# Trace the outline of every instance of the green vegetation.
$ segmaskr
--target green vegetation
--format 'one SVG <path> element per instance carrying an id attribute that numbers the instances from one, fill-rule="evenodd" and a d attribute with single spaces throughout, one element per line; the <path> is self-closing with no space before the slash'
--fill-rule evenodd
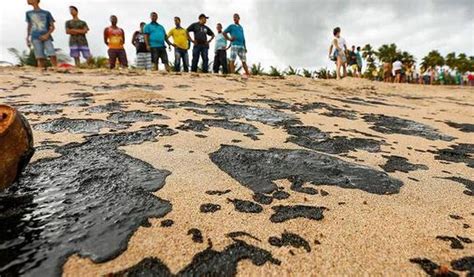
<path id="1" fill-rule="evenodd" d="M 270 71 L 268 75 L 274 77 L 283 77 L 283 72 L 282 72 L 277 68 L 273 66 L 270 66 Z"/>

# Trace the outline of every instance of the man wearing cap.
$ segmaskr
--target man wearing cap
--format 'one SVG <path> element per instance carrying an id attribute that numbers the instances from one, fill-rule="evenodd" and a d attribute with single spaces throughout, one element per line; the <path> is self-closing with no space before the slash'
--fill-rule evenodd
<path id="1" fill-rule="evenodd" d="M 210 28 L 205 25 L 209 17 L 203 14 L 199 15 L 199 21 L 190 25 L 187 29 L 187 33 L 190 41 L 194 44 L 193 50 L 193 54 L 191 70 L 193 72 L 197 72 L 197 69 L 199 60 L 199 56 L 201 56 L 203 63 L 202 69 L 203 73 L 208 73 L 209 60 L 208 55 L 209 47 L 209 43 L 213 40 L 215 36 L 213 32 Z M 191 32 L 194 33 L 194 40 L 190 35 Z M 212 37 L 208 40 L 207 36 L 211 36 Z"/>
<path id="2" fill-rule="evenodd" d="M 234 73 L 235 67 L 235 61 L 238 55 L 240 59 L 246 75 L 248 78 L 249 74 L 250 76 L 247 64 L 246 55 L 247 51 L 246 44 L 243 27 L 240 24 L 240 18 L 239 14 L 234 14 L 233 18 L 234 24 L 229 25 L 224 31 L 224 36 L 227 40 L 231 41 L 230 68 L 230 73 Z"/>

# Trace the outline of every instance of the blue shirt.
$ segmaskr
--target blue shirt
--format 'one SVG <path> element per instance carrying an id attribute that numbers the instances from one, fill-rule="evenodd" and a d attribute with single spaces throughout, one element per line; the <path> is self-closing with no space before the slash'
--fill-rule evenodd
<path id="1" fill-rule="evenodd" d="M 33 40 L 38 39 L 43 35 L 49 32 L 50 25 L 55 22 L 55 21 L 50 12 L 43 10 L 34 10 L 26 12 L 26 22 L 30 24 L 31 26 L 31 39 Z M 51 39 L 52 41 L 52 36 Z"/>
<path id="2" fill-rule="evenodd" d="M 225 50 L 227 47 L 227 41 L 224 36 L 223 33 L 218 33 L 216 36 L 215 51 L 220 50 Z"/>
<path id="3" fill-rule="evenodd" d="M 234 24 L 230 24 L 224 31 L 224 33 L 226 33 L 230 34 L 232 38 L 236 38 L 235 39 L 231 44 L 234 46 L 245 46 L 245 40 L 244 33 L 243 29 L 241 25 Z"/>
<path id="4" fill-rule="evenodd" d="M 157 23 L 153 22 L 151 22 L 145 26 L 144 31 L 145 34 L 149 35 L 149 41 L 150 47 L 155 48 L 159 48 L 166 47 L 165 42 L 166 32 L 163 26 Z"/>

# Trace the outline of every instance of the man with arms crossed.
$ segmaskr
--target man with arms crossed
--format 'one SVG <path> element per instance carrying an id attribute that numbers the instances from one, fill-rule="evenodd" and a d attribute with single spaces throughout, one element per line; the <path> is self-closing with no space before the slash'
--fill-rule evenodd
<path id="1" fill-rule="evenodd" d="M 92 63 L 92 56 L 89 49 L 87 40 L 86 35 L 89 30 L 87 23 L 83 21 L 78 18 L 78 9 L 74 6 L 69 6 L 71 16 L 72 15 L 73 19 L 66 22 L 66 34 L 70 35 L 69 45 L 70 47 L 70 57 L 74 58 L 76 67 L 80 66 L 80 57 L 81 53 L 84 58 L 88 61 L 88 65 Z"/>
<path id="2" fill-rule="evenodd" d="M 215 36 L 213 32 L 209 27 L 205 25 L 208 18 L 204 13 L 199 16 L 199 21 L 192 24 L 187 28 L 188 37 L 190 41 L 194 44 L 193 49 L 193 54 L 191 70 L 193 72 L 197 72 L 199 59 L 200 55 L 203 61 L 203 65 L 202 69 L 203 73 L 208 73 L 209 60 L 208 55 L 209 47 L 209 43 L 213 40 Z M 188 34 L 192 32 L 194 33 L 194 39 Z M 211 36 L 210 40 L 207 39 L 207 36 Z"/>
<path id="3" fill-rule="evenodd" d="M 240 24 L 240 18 L 239 14 L 234 14 L 233 19 L 234 23 L 227 27 L 224 31 L 224 36 L 227 40 L 231 41 L 230 68 L 230 73 L 234 73 L 235 67 L 235 61 L 238 55 L 240 59 L 245 72 L 246 77 L 250 76 L 247 64 L 246 55 L 247 51 L 246 44 L 243 27 Z"/>
<path id="4" fill-rule="evenodd" d="M 57 59 L 53 43 L 53 39 L 51 35 L 55 29 L 54 23 L 55 21 L 50 12 L 43 10 L 39 7 L 40 0 L 28 0 L 27 3 L 33 7 L 33 10 L 26 12 L 26 20 L 28 24 L 26 41 L 29 48 L 33 45 L 35 56 L 37 60 L 37 66 L 40 68 L 46 68 L 46 57 L 49 56 L 51 63 L 55 68 L 57 65 Z"/>

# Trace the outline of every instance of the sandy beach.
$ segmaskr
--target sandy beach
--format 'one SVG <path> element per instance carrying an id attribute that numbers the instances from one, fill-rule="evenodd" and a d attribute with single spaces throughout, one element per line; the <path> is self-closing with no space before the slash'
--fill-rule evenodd
<path id="1" fill-rule="evenodd" d="M 36 152 L 19 182 L 0 196 L 0 225 L 7 226 L 4 252 L 10 253 L 0 267 L 6 274 L 75 276 L 130 275 L 147 272 L 157 275 L 288 276 L 360 275 L 415 276 L 451 271 L 461 275 L 473 274 L 474 250 L 474 89 L 465 87 L 388 84 L 359 79 L 319 80 L 293 76 L 278 78 L 256 76 L 244 81 L 238 76 L 154 73 L 135 71 L 75 70 L 42 73 L 34 69 L 0 68 L 0 102 L 16 107 L 26 116 L 33 128 Z"/>

